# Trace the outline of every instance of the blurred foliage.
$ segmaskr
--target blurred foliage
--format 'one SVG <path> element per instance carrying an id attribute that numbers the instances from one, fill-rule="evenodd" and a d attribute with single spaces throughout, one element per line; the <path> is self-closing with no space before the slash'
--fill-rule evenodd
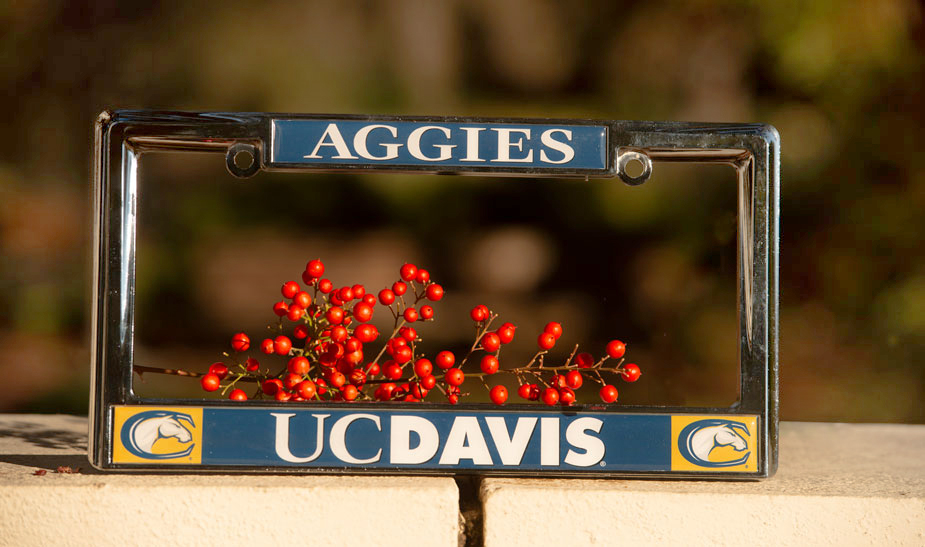
<path id="1" fill-rule="evenodd" d="M 7 91 L 0 150 L 0 374 L 9 388 L 0 396 L 0 409 L 80 412 L 86 408 L 90 220 L 88 180 L 92 120 L 105 108 L 660 119 L 772 123 L 782 133 L 781 406 L 783 419 L 925 422 L 925 249 L 920 211 L 925 210 L 925 74 L 925 37 L 920 6 L 911 0 L 794 2 L 719 1 L 562 3 L 524 0 L 241 3 L 107 2 L 24 1 L 0 4 L 0 88 Z M 202 336 L 225 336 L 230 328 L 211 307 L 226 300 L 265 301 L 278 289 L 248 297 L 254 279 L 292 276 L 316 248 L 333 254 L 348 241 L 341 277 L 353 278 L 353 253 L 389 266 L 407 256 L 427 260 L 450 285 L 479 296 L 456 259 L 491 242 L 524 241 L 510 226 L 529 225 L 538 248 L 553 248 L 552 268 L 535 289 L 540 295 L 585 281 L 588 275 L 629 306 L 631 321 L 595 303 L 595 320 L 624 329 L 627 337 L 654 352 L 645 356 L 663 397 L 685 397 L 714 380 L 714 371 L 675 367 L 676 362 L 721 364 L 728 359 L 725 280 L 731 219 L 721 191 L 691 194 L 679 182 L 695 175 L 656 168 L 673 182 L 634 193 L 608 185 L 535 182 L 533 192 L 511 185 L 444 178 L 416 180 L 334 177 L 292 186 L 268 176 L 233 199 L 205 190 L 185 192 L 180 203 L 169 202 L 172 174 L 207 178 L 220 170 L 194 162 L 150 167 L 159 189 L 144 206 L 169 211 L 171 221 L 149 214 L 152 237 L 139 241 L 150 263 L 170 266 L 139 270 L 139 309 L 148 349 L 167 359 L 199 359 Z M 349 198 L 350 223 L 321 213 L 295 224 L 285 218 L 293 202 L 340 203 Z M 657 337 L 665 333 L 682 342 L 675 354 L 658 353 Z M 197 328 L 181 337 L 165 328 L 178 314 Z M 443 219 L 465 230 L 457 237 L 438 228 Z M 233 319 L 250 310 L 246 303 L 223 311 Z M 678 285 L 698 289 L 679 302 Z M 235 199 L 254 204 L 242 218 Z M 503 302 L 519 310 L 529 296 Z M 189 227 L 202 235 L 186 240 Z"/>

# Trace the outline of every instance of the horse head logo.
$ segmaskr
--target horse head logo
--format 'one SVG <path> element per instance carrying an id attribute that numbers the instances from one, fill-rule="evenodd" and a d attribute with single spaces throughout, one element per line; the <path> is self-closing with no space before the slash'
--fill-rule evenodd
<path id="1" fill-rule="evenodd" d="M 132 454 L 138 457 L 148 459 L 170 459 L 188 456 L 192 451 L 195 445 L 191 444 L 183 450 L 166 453 L 160 453 L 154 452 L 154 445 L 159 439 L 168 438 L 175 438 L 182 443 L 191 443 L 193 439 L 193 434 L 184 422 L 195 429 L 195 424 L 191 416 L 184 413 L 162 410 L 152 410 L 136 414 L 125 421 L 121 431 L 121 437 L 122 445 Z"/>
<path id="2" fill-rule="evenodd" d="M 678 438 L 678 448 L 681 455 L 690 462 L 703 467 L 730 467 L 744 464 L 750 457 L 752 451 L 748 451 L 748 438 L 750 434 L 747 426 L 740 422 L 722 419 L 706 419 L 694 422 L 686 426 L 681 432 Z M 745 452 L 742 456 L 731 460 L 715 461 L 711 460 L 711 455 L 716 448 L 730 446 L 736 452 Z"/>

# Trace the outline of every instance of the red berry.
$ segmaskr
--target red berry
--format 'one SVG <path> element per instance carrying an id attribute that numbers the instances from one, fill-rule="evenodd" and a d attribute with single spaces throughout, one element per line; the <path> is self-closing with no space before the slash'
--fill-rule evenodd
<path id="1" fill-rule="evenodd" d="M 606 352 L 611 358 L 618 359 L 622 357 L 625 353 L 625 344 L 618 340 L 613 340 L 608 342 L 606 346 Z"/>
<path id="2" fill-rule="evenodd" d="M 205 391 L 210 392 L 216 391 L 220 388 L 220 384 L 221 380 L 217 374 L 211 373 L 203 375 L 200 381 L 202 387 Z"/>
<path id="3" fill-rule="evenodd" d="M 286 298 L 291 299 L 295 297 L 300 290 L 300 286 L 294 281 L 288 281 L 282 286 L 281 291 L 282 295 Z"/>
<path id="4" fill-rule="evenodd" d="M 560 403 L 564 405 L 569 406 L 575 402 L 576 398 L 574 391 L 568 387 L 564 387 L 559 389 L 559 399 Z"/>
<path id="5" fill-rule="evenodd" d="M 293 304 L 297 304 L 303 308 L 307 308 L 311 305 L 312 299 L 310 293 L 303 291 L 299 291 L 293 299 Z"/>
<path id="6" fill-rule="evenodd" d="M 289 401 L 292 396 L 284 390 L 279 390 L 281 391 L 276 392 L 274 396 L 274 398 L 278 401 Z"/>
<path id="7" fill-rule="evenodd" d="M 582 386 L 583 382 L 583 377 L 581 373 L 575 370 L 571 370 L 566 376 L 566 382 L 569 388 L 578 389 Z"/>
<path id="8" fill-rule="evenodd" d="M 396 349 L 393 357 L 398 364 L 402 364 L 406 363 L 410 361 L 412 357 L 412 352 L 411 347 L 403 346 Z"/>
<path id="9" fill-rule="evenodd" d="M 594 357 L 589 353 L 584 352 L 577 354 L 575 359 L 576 365 L 580 368 L 589 368 L 593 366 L 594 362 Z"/>
<path id="10" fill-rule="evenodd" d="M 429 359 L 422 358 L 417 360 L 414 364 L 414 370 L 415 374 L 419 377 L 424 377 L 432 374 L 433 369 L 433 365 Z"/>
<path id="11" fill-rule="evenodd" d="M 388 379 L 396 380 L 401 378 L 402 374 L 402 369 L 400 365 L 393 361 L 386 362 L 385 368 L 383 374 Z"/>
<path id="12" fill-rule="evenodd" d="M 550 385 L 557 388 L 562 388 L 567 386 L 567 378 L 563 375 L 556 374 L 551 377 L 550 381 Z"/>
<path id="13" fill-rule="evenodd" d="M 553 335 L 557 341 L 561 337 L 562 333 L 562 327 L 560 323 L 556 322 L 550 322 L 545 326 L 544 331 L 545 332 Z"/>
<path id="14" fill-rule="evenodd" d="M 506 387 L 502 385 L 497 385 L 492 388 L 490 392 L 490 397 L 492 401 L 496 404 L 500 405 L 506 402 L 508 395 L 508 391 Z"/>
<path id="15" fill-rule="evenodd" d="M 428 271 L 424 269 L 419 269 L 415 277 L 415 279 L 418 283 L 425 284 L 430 281 L 430 275 Z"/>
<path id="16" fill-rule="evenodd" d="M 453 386 L 459 386 L 464 382 L 465 376 L 462 370 L 458 368 L 450 368 L 445 374 L 445 379 L 447 383 Z"/>
<path id="17" fill-rule="evenodd" d="M 628 382 L 634 382 L 638 380 L 641 375 L 641 371 L 637 364 L 630 363 L 622 367 L 623 369 L 621 374 L 624 380 Z"/>
<path id="18" fill-rule="evenodd" d="M 276 337 L 273 344 L 275 353 L 280 355 L 284 355 L 288 354 L 292 346 L 291 340 L 287 337 L 282 335 Z"/>
<path id="19" fill-rule="evenodd" d="M 313 259 L 307 263 L 305 271 L 309 273 L 311 277 L 318 278 L 324 273 L 325 269 L 324 265 L 322 261 L 318 259 Z"/>
<path id="20" fill-rule="evenodd" d="M 328 279 L 321 279 L 318 283 L 318 290 L 324 294 L 330 293 L 333 289 L 333 283 Z"/>
<path id="21" fill-rule="evenodd" d="M 454 405 L 458 403 L 460 397 L 456 394 L 448 394 L 447 397 L 449 403 Z"/>
<path id="22" fill-rule="evenodd" d="M 420 382 L 413 382 L 410 387 L 410 392 L 415 398 L 420 399 L 425 398 L 429 390 L 423 387 Z"/>
<path id="23" fill-rule="evenodd" d="M 434 312 L 432 307 L 428 305 L 422 305 L 419 311 L 422 320 L 428 320 L 433 318 Z"/>
<path id="24" fill-rule="evenodd" d="M 409 307 L 404 310 L 403 315 L 404 318 L 407 322 L 412 323 L 416 321 L 419 317 L 418 311 L 414 307 Z"/>
<path id="25" fill-rule="evenodd" d="M 263 382 L 261 386 L 263 393 L 269 395 L 274 395 L 283 389 L 283 385 L 281 380 L 277 379 L 271 379 Z"/>
<path id="26" fill-rule="evenodd" d="M 288 371 L 295 374 L 302 375 L 306 373 L 310 370 L 310 363 L 308 359 L 302 356 L 296 356 L 289 360 L 287 367 Z"/>
<path id="27" fill-rule="evenodd" d="M 295 321 L 300 320 L 304 313 L 304 308 L 297 304 L 292 304 L 289 308 L 287 314 L 287 318 L 291 321 Z"/>
<path id="28" fill-rule="evenodd" d="M 375 306 L 376 302 L 377 304 L 377 299 L 376 295 L 372 294 L 365 294 L 362 299 L 364 303 L 365 303 L 371 307 Z"/>
<path id="29" fill-rule="evenodd" d="M 355 369 L 350 373 L 349 378 L 349 382 L 353 385 L 360 387 L 366 383 L 367 377 L 366 373 L 360 369 Z"/>
<path id="30" fill-rule="evenodd" d="M 216 375 L 222 380 L 227 376 L 229 371 L 227 366 L 221 362 L 217 362 L 210 366 L 208 372 Z"/>
<path id="31" fill-rule="evenodd" d="M 373 342 L 378 336 L 378 330 L 374 325 L 364 324 L 357 327 L 354 332 L 355 335 L 360 342 L 366 343 Z"/>
<path id="32" fill-rule="evenodd" d="M 444 290 L 442 286 L 438 284 L 431 284 L 428 285 L 425 293 L 428 300 L 436 302 L 442 299 L 444 295 Z"/>
<path id="33" fill-rule="evenodd" d="M 357 299 L 363 299 L 366 293 L 365 288 L 362 284 L 356 284 L 352 286 L 353 297 Z"/>
<path id="34" fill-rule="evenodd" d="M 355 304 L 352 311 L 353 315 L 359 322 L 364 323 L 372 319 L 373 313 L 373 308 L 369 305 L 364 302 L 360 302 Z"/>
<path id="35" fill-rule="evenodd" d="M 420 384 L 426 389 L 433 389 L 436 385 L 437 380 L 435 375 L 430 374 L 422 376 L 420 380 Z"/>
<path id="36" fill-rule="evenodd" d="M 378 295 L 380 303 L 387 306 L 393 304 L 396 298 L 395 293 L 390 289 L 387 288 L 380 291 Z"/>
<path id="37" fill-rule="evenodd" d="M 352 353 L 358 351 L 362 349 L 362 342 L 355 337 L 349 337 L 344 344 L 346 354 L 347 353 Z"/>
<path id="38" fill-rule="evenodd" d="M 336 388 L 341 388 L 346 382 L 346 377 L 343 373 L 335 371 L 329 375 L 328 380 L 330 385 Z"/>
<path id="39" fill-rule="evenodd" d="M 302 375 L 290 372 L 283 377 L 282 383 L 286 390 L 290 390 L 295 389 L 296 386 L 303 380 Z"/>
<path id="40" fill-rule="evenodd" d="M 538 346 L 543 350 L 548 350 L 554 347 L 556 340 L 555 336 L 553 334 L 546 332 L 543 333 L 538 336 Z"/>
<path id="41" fill-rule="evenodd" d="M 344 326 L 338 325 L 331 329 L 330 337 L 334 342 L 338 343 L 342 343 L 346 341 L 349 335 L 348 331 Z"/>
<path id="42" fill-rule="evenodd" d="M 617 400 L 618 396 L 618 391 L 616 387 L 608 384 L 602 387 L 599 393 L 602 401 L 606 403 L 611 403 Z"/>
<path id="43" fill-rule="evenodd" d="M 304 325 L 297 325 L 294 329 L 293 333 L 295 338 L 299 339 L 303 339 L 307 338 L 309 333 L 308 328 Z"/>
<path id="44" fill-rule="evenodd" d="M 311 275 L 308 271 L 304 271 L 301 275 L 303 282 L 307 285 L 313 285 L 318 280 L 312 276 Z"/>
<path id="45" fill-rule="evenodd" d="M 515 333 L 516 328 L 513 324 L 509 323 L 505 323 L 496 331 L 499 337 L 502 344 L 508 344 L 513 340 Z"/>
<path id="46" fill-rule="evenodd" d="M 283 301 L 276 302 L 273 307 L 273 310 L 276 315 L 281 317 L 287 314 L 289 307 L 287 303 Z"/>
<path id="47" fill-rule="evenodd" d="M 497 357 L 493 355 L 486 355 L 481 358 L 480 367 L 483 373 L 488 374 L 495 374 L 499 369 L 499 361 Z"/>
<path id="48" fill-rule="evenodd" d="M 259 363 L 256 359 L 252 358 L 247 358 L 245 367 L 247 371 L 255 371 L 259 369 Z"/>
<path id="49" fill-rule="evenodd" d="M 399 331 L 399 335 L 408 342 L 412 342 L 417 339 L 417 334 L 416 330 L 410 327 L 401 327 Z"/>
<path id="50" fill-rule="evenodd" d="M 321 378 L 315 380 L 317 392 L 320 395 L 324 395 L 327 391 L 327 384 L 325 380 Z"/>
<path id="51" fill-rule="evenodd" d="M 337 295 L 342 301 L 347 302 L 353 299 L 354 295 L 351 287 L 346 286 L 339 289 Z"/>
<path id="52" fill-rule="evenodd" d="M 392 290 L 396 296 L 400 296 L 404 295 L 407 290 L 407 286 L 404 282 L 398 281 L 392 285 Z"/>
<path id="53" fill-rule="evenodd" d="M 455 357 L 453 353 L 449 351 L 442 351 L 435 356 L 435 362 L 438 367 L 442 369 L 448 369 L 452 367 L 455 363 Z"/>
<path id="54" fill-rule="evenodd" d="M 344 318 L 344 310 L 337 306 L 329 308 L 325 315 L 325 317 L 329 323 L 333 325 L 337 325 L 343 322 Z"/>
<path id="55" fill-rule="evenodd" d="M 484 350 L 491 353 L 496 352 L 500 348 L 501 344 L 501 339 L 495 332 L 490 332 L 483 335 L 481 339 L 481 345 Z"/>
<path id="56" fill-rule="evenodd" d="M 518 388 L 518 396 L 526 400 L 529 400 L 531 391 L 531 384 L 521 384 Z"/>
<path id="57" fill-rule="evenodd" d="M 266 354 L 272 354 L 275 352 L 275 348 L 274 341 L 268 338 L 262 341 L 261 346 L 261 351 Z"/>
<path id="58" fill-rule="evenodd" d="M 400 269 L 400 277 L 406 281 L 412 281 L 415 277 L 418 271 L 418 269 L 415 265 L 410 263 L 405 263 Z"/>
<path id="59" fill-rule="evenodd" d="M 542 395 L 542 399 L 544 403 L 550 406 L 554 405 L 558 403 L 560 397 L 559 392 L 556 388 L 548 387 L 543 391 Z"/>
<path id="60" fill-rule="evenodd" d="M 296 388 L 300 396 L 307 400 L 309 400 L 313 398 L 317 391 L 315 384 L 310 380 L 306 380 L 298 384 Z"/>
<path id="61" fill-rule="evenodd" d="M 470 316 L 472 320 L 477 322 L 481 322 L 488 318 L 489 314 L 489 311 L 487 307 L 483 305 L 478 305 L 470 310 Z"/>
<path id="62" fill-rule="evenodd" d="M 233 389 L 229 395 L 229 399 L 235 401 L 246 401 L 248 398 L 246 394 L 243 390 L 239 389 Z"/>
<path id="63" fill-rule="evenodd" d="M 344 400 L 349 401 L 353 401 L 358 397 L 359 393 L 357 387 L 351 384 L 347 384 L 341 391 L 341 394 Z"/>
<path id="64" fill-rule="evenodd" d="M 238 352 L 242 352 L 248 350 L 250 346 L 250 339 L 245 333 L 241 332 L 234 335 L 231 340 L 231 345 L 234 350 Z"/>

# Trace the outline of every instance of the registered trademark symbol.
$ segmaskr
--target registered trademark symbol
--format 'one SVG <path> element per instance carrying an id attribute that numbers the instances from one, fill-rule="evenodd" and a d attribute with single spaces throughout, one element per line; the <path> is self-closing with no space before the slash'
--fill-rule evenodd
<path id="1" fill-rule="evenodd" d="M 605 461 L 601 461 L 599 465 L 602 467 L 606 466 L 606 462 Z"/>

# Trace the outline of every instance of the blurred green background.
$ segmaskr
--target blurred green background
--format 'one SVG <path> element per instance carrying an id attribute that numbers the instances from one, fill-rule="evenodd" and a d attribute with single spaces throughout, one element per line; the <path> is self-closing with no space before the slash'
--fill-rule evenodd
<path id="1" fill-rule="evenodd" d="M 901 0 L 842 2 L 546 2 L 542 1 L 232 2 L 215 3 L 19 2 L 0 5 L 0 87 L 6 91 L 0 150 L 0 379 L 0 411 L 85 412 L 87 407 L 90 213 L 88 180 L 92 122 L 101 109 L 114 108 L 675 120 L 772 123 L 782 135 L 781 346 L 781 418 L 793 420 L 925 422 L 925 240 L 921 212 L 925 207 L 925 73 L 925 31 L 918 3 Z M 729 337 L 729 237 L 728 173 L 656 167 L 656 178 L 636 193 L 616 183 L 494 183 L 451 178 L 330 177 L 296 187 L 266 174 L 232 192 L 208 191 L 209 184 L 228 184 L 219 156 L 143 161 L 151 193 L 143 201 L 139 265 L 139 359 L 201 371 L 232 331 L 261 325 L 282 281 L 297 277 L 307 259 L 319 254 L 342 280 L 380 287 L 407 258 L 423 262 L 460 296 L 445 303 L 448 318 L 484 296 L 528 323 L 540 312 L 570 317 L 575 332 L 602 341 L 616 327 L 647 374 L 639 384 L 637 402 L 696 402 L 699 391 L 712 388 L 723 399 L 735 340 Z M 542 268 L 503 270 L 504 275 L 467 270 L 474 263 L 514 264 L 509 253 Z M 337 204 L 337 214 L 329 208 L 292 213 L 294 198 Z M 183 180 L 203 181 L 201 191 L 181 184 Z M 620 397 L 630 403 L 635 385 Z"/>

